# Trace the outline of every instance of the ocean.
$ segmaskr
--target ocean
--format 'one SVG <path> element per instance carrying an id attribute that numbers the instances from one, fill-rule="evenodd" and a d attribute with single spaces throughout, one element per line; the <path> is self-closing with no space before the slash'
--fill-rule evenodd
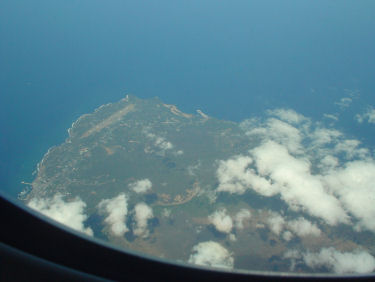
<path id="1" fill-rule="evenodd" d="M 166 104 L 176 104 L 181 111 L 192 112 L 198 109 L 213 117 L 236 121 L 262 116 L 267 109 L 290 108 L 319 121 L 324 114 L 340 114 L 339 129 L 359 138 L 373 150 L 374 124 L 359 124 L 354 120 L 356 115 L 375 105 L 375 1 L 331 1 L 275 1 L 104 1 L 93 0 L 73 1 L 43 1 L 5 0 L 0 3 L 0 190 L 14 197 L 24 188 L 20 181 L 32 182 L 32 173 L 48 148 L 63 143 L 67 135 L 67 130 L 80 115 L 91 112 L 102 104 L 117 101 L 129 92 L 141 98 L 160 97 Z M 343 97 L 352 99 L 351 107 L 337 105 Z"/>

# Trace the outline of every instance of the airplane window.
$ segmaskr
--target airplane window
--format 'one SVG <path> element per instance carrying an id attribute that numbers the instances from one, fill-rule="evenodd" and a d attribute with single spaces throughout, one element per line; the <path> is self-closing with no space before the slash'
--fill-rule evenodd
<path id="1" fill-rule="evenodd" d="M 225 271 L 266 271 L 272 273 L 345 275 L 360 274 L 373 275 L 375 271 L 375 31 L 375 1 L 335 1 L 147 1 L 5 1 L 0 2 L 0 174 L 1 192 L 19 203 L 87 236 L 142 255 L 173 262 Z"/>

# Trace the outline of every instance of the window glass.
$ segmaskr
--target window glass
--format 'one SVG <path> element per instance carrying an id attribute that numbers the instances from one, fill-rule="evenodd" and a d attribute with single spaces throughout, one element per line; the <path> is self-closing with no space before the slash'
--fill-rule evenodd
<path id="1" fill-rule="evenodd" d="M 122 248 L 174 261 L 228 270 L 247 270 L 301 273 L 367 274 L 375 272 L 375 79 L 375 1 L 367 1 L 150 1 L 13 1 L 0 1 L 0 179 L 2 192 L 35 210 L 86 235 L 104 240 Z"/>

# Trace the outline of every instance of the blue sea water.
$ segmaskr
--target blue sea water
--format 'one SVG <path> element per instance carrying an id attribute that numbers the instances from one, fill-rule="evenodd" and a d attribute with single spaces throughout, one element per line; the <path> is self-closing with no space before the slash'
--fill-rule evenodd
<path id="1" fill-rule="evenodd" d="M 356 132 L 369 142 L 373 139 L 375 125 L 358 125 L 353 118 L 354 114 L 365 110 L 368 105 L 375 105 L 375 4 L 374 0 L 306 1 L 295 0 L 237 1 L 108 1 L 90 0 L 74 1 L 38 0 L 34 1 L 16 0 L 2 0 L 0 7 L 0 189 L 14 196 L 23 189 L 20 180 L 30 181 L 36 165 L 50 146 L 61 144 L 67 136 L 66 131 L 74 120 L 104 103 L 116 101 L 129 92 L 143 98 L 158 96 L 167 103 L 176 105 L 185 112 L 192 112 L 199 108 L 211 116 L 237 121 L 263 114 L 266 109 L 278 107 L 292 108 L 310 117 L 320 119 L 323 113 L 334 113 L 340 111 L 334 104 L 349 93 L 344 89 L 358 90 L 360 95 L 341 122 L 340 128 L 355 136 Z"/>

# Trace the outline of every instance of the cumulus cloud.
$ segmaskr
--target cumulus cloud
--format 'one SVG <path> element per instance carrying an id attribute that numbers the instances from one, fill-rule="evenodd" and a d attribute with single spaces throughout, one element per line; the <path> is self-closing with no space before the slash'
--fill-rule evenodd
<path id="1" fill-rule="evenodd" d="M 331 247 L 332 248 L 324 248 L 318 253 L 314 253 L 308 252 L 303 255 L 303 259 L 306 264 L 313 269 L 319 267 L 325 267 L 339 274 L 352 273 L 369 273 L 375 271 L 375 258 L 365 251 L 357 250 L 353 252 L 342 252 L 338 251 Z"/>
<path id="2" fill-rule="evenodd" d="M 217 189 L 218 192 L 228 192 L 232 194 L 242 194 L 248 189 L 252 188 L 257 192 L 265 196 L 271 196 L 277 193 L 270 181 L 262 177 L 258 176 L 254 170 L 249 167 L 253 161 L 251 157 L 239 155 L 225 161 L 220 161 L 216 174 L 219 181 L 219 185 Z"/>
<path id="3" fill-rule="evenodd" d="M 86 205 L 83 201 L 79 198 L 69 201 L 63 201 L 63 195 L 59 194 L 55 194 L 53 198 L 48 198 L 44 199 L 40 198 L 32 198 L 28 204 L 29 207 L 36 210 L 45 215 L 69 227 L 92 236 L 93 232 L 91 228 L 84 226 L 84 222 L 88 217 L 84 212 Z"/>
<path id="4" fill-rule="evenodd" d="M 234 260 L 231 253 L 225 248 L 218 243 L 213 241 L 205 241 L 207 242 L 202 242 L 197 245 L 193 247 L 191 256 L 188 261 L 190 263 L 203 266 L 208 266 L 215 267 L 219 268 L 232 269 L 234 264 Z"/>
<path id="5" fill-rule="evenodd" d="M 335 153 L 338 154 L 342 153 L 345 154 L 346 158 L 351 159 L 355 157 L 358 157 L 362 159 L 367 157 L 368 153 L 368 149 L 364 148 L 359 148 L 359 147 L 361 143 L 359 140 L 351 139 L 346 139 L 348 140 L 344 140 L 336 145 L 334 149 Z"/>
<path id="6" fill-rule="evenodd" d="M 322 172 L 322 174 L 325 174 L 334 169 L 339 165 L 339 161 L 337 157 L 327 154 L 327 155 L 323 157 L 317 165 L 317 166 Z"/>
<path id="7" fill-rule="evenodd" d="M 282 234 L 282 238 L 286 241 L 290 241 L 293 237 L 293 233 L 287 230 L 288 231 L 286 231 Z"/>
<path id="8" fill-rule="evenodd" d="M 133 231 L 134 235 L 139 236 L 143 238 L 147 238 L 149 235 L 148 224 L 148 220 L 152 218 L 153 218 L 153 213 L 152 208 L 150 208 L 147 204 L 143 203 L 139 203 L 135 206 L 134 210 L 135 214 L 135 225 Z"/>
<path id="9" fill-rule="evenodd" d="M 308 121 L 308 119 L 304 116 L 298 113 L 291 109 L 277 109 L 273 110 L 269 110 L 268 113 L 269 114 L 277 117 L 282 120 L 291 124 L 299 124 L 302 122 Z"/>
<path id="10" fill-rule="evenodd" d="M 183 155 L 184 153 L 184 151 L 183 150 L 179 150 L 175 152 L 174 155 L 179 156 Z"/>
<path id="11" fill-rule="evenodd" d="M 126 218 L 128 211 L 127 203 L 128 197 L 124 193 L 120 193 L 118 196 L 111 199 L 105 199 L 101 201 L 98 205 L 99 210 L 101 214 L 106 214 L 107 216 L 104 221 L 109 227 L 109 231 L 116 236 L 122 236 L 129 231 L 126 225 Z"/>
<path id="12" fill-rule="evenodd" d="M 285 221 L 283 217 L 277 213 L 275 212 L 270 212 L 270 217 L 267 218 L 267 223 L 270 229 L 274 234 L 279 235 L 282 231 L 284 227 Z"/>
<path id="13" fill-rule="evenodd" d="M 289 259 L 291 262 L 290 271 L 294 271 L 296 264 L 297 260 L 300 260 L 301 258 L 301 253 L 297 250 L 289 250 L 285 252 L 283 256 L 284 259 Z M 285 240 L 287 241 L 291 240 L 289 239 L 290 240 Z"/>
<path id="14" fill-rule="evenodd" d="M 302 148 L 301 144 L 302 138 L 301 132 L 294 126 L 289 124 L 288 123 L 275 118 L 270 118 L 260 127 L 254 127 L 250 128 L 245 132 L 249 136 L 255 136 L 260 137 L 264 139 L 270 139 L 286 147 L 290 152 L 299 153 L 301 152 Z M 242 127 L 246 127 L 246 122 L 242 123 Z"/>
<path id="15" fill-rule="evenodd" d="M 217 231 L 224 233 L 230 233 L 233 227 L 233 223 L 232 219 L 227 213 L 226 209 L 216 210 L 213 214 L 212 213 L 209 217 L 209 221 L 213 224 Z"/>
<path id="16" fill-rule="evenodd" d="M 335 104 L 339 106 L 342 109 L 349 107 L 352 102 L 352 98 L 346 97 L 341 98 L 338 102 L 335 102 Z"/>
<path id="17" fill-rule="evenodd" d="M 338 199 L 328 193 L 325 189 L 319 177 L 311 174 L 310 162 L 305 159 L 298 159 L 289 154 L 287 148 L 272 141 L 269 141 L 251 151 L 256 161 L 256 166 L 258 171 L 261 176 L 269 178 L 274 182 L 278 184 L 278 192 L 283 200 L 289 205 L 292 210 L 297 211 L 305 211 L 314 216 L 322 218 L 329 224 L 333 225 L 340 222 L 347 223 L 349 218 L 343 209 Z"/>
<path id="18" fill-rule="evenodd" d="M 148 179 L 141 179 L 143 180 L 139 180 L 133 183 L 129 184 L 129 188 L 133 190 L 135 192 L 140 194 L 145 193 L 151 189 L 152 188 L 152 184 L 150 180 Z"/>
<path id="19" fill-rule="evenodd" d="M 356 226 L 358 230 L 363 229 L 367 229 L 375 232 L 375 220 L 374 222 L 375 214 L 375 163 L 367 161 L 353 161 L 355 162 L 350 162 L 343 168 L 341 168 L 331 173 L 324 178 L 325 183 L 332 193 L 334 193 L 338 197 L 345 208 L 359 220 Z"/>
<path id="20" fill-rule="evenodd" d="M 318 128 L 314 130 L 312 134 L 313 141 L 313 145 L 318 146 L 326 145 L 327 144 L 331 143 L 339 137 L 342 136 L 342 133 L 337 130 L 330 129 L 324 128 Z"/>
<path id="21" fill-rule="evenodd" d="M 282 238 L 287 241 L 288 241 L 293 237 L 293 233 L 300 237 L 311 236 L 317 236 L 321 235 L 321 230 L 314 224 L 302 217 L 288 221 L 284 218 L 277 212 L 269 211 L 270 216 L 267 218 L 266 222 L 269 228 L 274 234 L 279 235 L 282 233 Z"/>
<path id="22" fill-rule="evenodd" d="M 244 227 L 243 222 L 251 218 L 251 214 L 249 210 L 245 209 L 241 209 L 235 216 L 234 218 L 235 222 L 235 227 L 238 229 L 243 229 Z"/>
<path id="23" fill-rule="evenodd" d="M 165 139 L 164 137 L 158 136 L 156 134 L 149 132 L 149 129 L 147 128 L 143 130 L 145 131 L 144 132 L 149 139 L 153 141 L 153 145 L 163 151 L 169 150 L 174 148 L 173 144 Z"/>
<path id="24" fill-rule="evenodd" d="M 228 192 L 234 194 L 243 194 L 248 190 L 252 190 L 265 197 L 278 196 L 294 211 L 304 212 L 312 216 L 323 220 L 330 225 L 336 225 L 340 223 L 352 224 L 356 231 L 366 229 L 375 232 L 375 223 L 370 219 L 375 217 L 375 198 L 375 162 L 368 149 L 361 146 L 361 142 L 355 139 L 346 139 L 343 133 L 335 129 L 325 128 L 319 123 L 312 123 L 309 119 L 287 113 L 284 110 L 268 112 L 273 116 L 264 121 L 253 119 L 241 123 L 241 128 L 256 142 L 254 147 L 247 154 L 237 155 L 225 160 L 219 160 L 216 174 L 218 181 L 217 192 Z M 275 115 L 284 120 L 276 120 Z"/>
<path id="25" fill-rule="evenodd" d="M 159 147 L 160 149 L 165 150 L 172 149 L 173 147 L 172 143 L 169 143 L 171 142 L 165 140 L 165 139 L 161 137 L 157 137 L 155 140 L 155 146 Z"/>
<path id="26" fill-rule="evenodd" d="M 299 217 L 298 219 L 290 221 L 287 224 L 289 229 L 299 236 L 301 237 L 308 236 L 320 236 L 321 234 L 321 230 L 314 224 L 302 217 Z M 284 234 L 284 236 L 288 236 L 286 235 Z"/>
<path id="27" fill-rule="evenodd" d="M 358 121 L 356 122 L 363 123 L 365 121 L 372 124 L 375 124 L 375 109 L 371 107 L 365 113 L 361 114 L 357 114 L 355 117 L 355 119 Z"/>

